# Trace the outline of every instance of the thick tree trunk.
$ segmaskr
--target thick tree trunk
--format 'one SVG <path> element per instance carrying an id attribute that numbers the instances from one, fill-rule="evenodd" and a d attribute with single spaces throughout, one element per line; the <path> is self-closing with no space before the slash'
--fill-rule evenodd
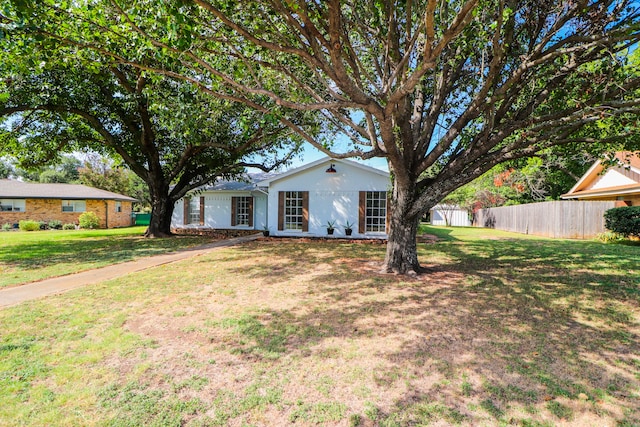
<path id="1" fill-rule="evenodd" d="M 420 266 L 417 255 L 417 249 L 416 242 L 418 223 L 418 219 L 395 218 L 392 213 L 390 224 L 384 270 L 389 273 L 408 274 L 420 273 Z"/>
<path id="2" fill-rule="evenodd" d="M 152 209 L 150 223 L 148 228 L 145 233 L 145 237 L 155 238 L 160 237 L 167 237 L 172 235 L 170 227 L 174 207 L 174 203 L 169 196 L 168 191 L 168 187 L 165 192 L 161 186 L 149 186 L 150 188 Z"/>
<path id="3" fill-rule="evenodd" d="M 407 215 L 414 203 L 412 188 L 404 188 L 396 181 L 394 184 L 394 191 L 391 206 L 387 206 L 391 211 L 388 235 L 388 240 L 386 254 L 384 264 L 384 271 L 389 273 L 408 274 L 415 274 L 420 273 L 420 265 L 418 260 L 416 240 L 420 216 L 414 217 Z"/>

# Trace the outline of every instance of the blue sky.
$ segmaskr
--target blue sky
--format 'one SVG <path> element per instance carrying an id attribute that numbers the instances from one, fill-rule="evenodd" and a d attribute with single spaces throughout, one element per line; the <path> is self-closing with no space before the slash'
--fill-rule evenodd
<path id="1" fill-rule="evenodd" d="M 302 155 L 294 158 L 289 169 L 299 167 L 325 157 L 327 156 L 308 143 L 304 143 L 303 148 Z M 388 165 L 386 159 L 382 158 L 374 158 L 369 160 L 351 159 L 353 160 L 381 170 L 388 171 Z M 336 152 L 340 152 L 337 149 Z"/>

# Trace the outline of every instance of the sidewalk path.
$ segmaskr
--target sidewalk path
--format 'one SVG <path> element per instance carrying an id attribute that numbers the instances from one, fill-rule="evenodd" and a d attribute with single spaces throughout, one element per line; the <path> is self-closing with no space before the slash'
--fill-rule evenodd
<path id="1" fill-rule="evenodd" d="M 59 294 L 80 287 L 101 282 L 150 268 L 204 254 L 221 247 L 231 246 L 257 239 L 261 234 L 252 235 L 223 240 L 170 253 L 143 258 L 136 260 L 64 276 L 56 277 L 18 286 L 0 290 L 0 309 L 16 305 L 25 301 L 41 298 L 46 296 Z"/>

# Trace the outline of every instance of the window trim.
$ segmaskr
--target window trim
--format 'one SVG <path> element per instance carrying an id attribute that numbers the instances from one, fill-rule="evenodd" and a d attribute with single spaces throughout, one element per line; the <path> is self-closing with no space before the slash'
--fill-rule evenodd
<path id="1" fill-rule="evenodd" d="M 284 230 L 291 231 L 302 231 L 303 225 L 303 199 L 302 192 L 298 191 L 285 191 L 284 219 Z"/>
<path id="2" fill-rule="evenodd" d="M 0 199 L 0 212 L 16 212 L 21 213 L 26 212 L 26 199 Z M 23 202 L 19 204 L 17 211 L 16 209 L 16 202 Z M 10 202 L 10 209 L 5 210 L 3 207 L 9 207 Z"/>
<path id="3" fill-rule="evenodd" d="M 278 230 L 296 233 L 297 232 L 309 232 L 309 191 L 289 190 L 287 191 L 278 191 Z M 300 228 L 289 228 L 288 225 L 293 223 L 287 219 L 294 217 L 300 219 Z M 287 202 L 291 200 L 299 201 L 296 206 L 287 206 Z M 287 213 L 287 209 L 292 209 L 302 209 L 293 213 Z M 295 198 L 292 197 L 292 193 L 296 193 Z M 297 220 L 295 224 L 298 224 Z"/>
<path id="4" fill-rule="evenodd" d="M 204 225 L 205 213 L 205 197 L 193 198 L 187 196 L 183 198 L 183 225 L 196 224 L 202 226 Z M 192 202 L 194 208 L 197 207 L 197 209 L 192 209 Z"/>
<path id="5" fill-rule="evenodd" d="M 61 211 L 64 213 L 79 213 L 86 212 L 86 200 L 68 199 L 62 199 L 61 202 Z M 71 207 L 73 210 L 65 210 L 65 207 Z"/>
<path id="6" fill-rule="evenodd" d="M 386 191 L 359 191 L 359 217 L 358 232 L 361 234 L 383 234 L 387 232 L 389 213 L 389 199 Z M 378 225 L 370 224 L 369 219 L 378 219 Z M 369 214 L 369 209 L 373 210 L 378 209 L 378 215 Z M 378 203 L 378 206 L 373 206 L 374 201 L 382 202 L 384 203 Z M 379 213 L 384 208 L 384 214 Z M 372 206 L 368 206 L 370 201 L 371 201 Z M 375 200 L 371 197 L 376 196 Z M 383 222 L 379 222 L 382 218 Z"/>
<path id="7" fill-rule="evenodd" d="M 253 227 L 253 214 L 254 196 L 232 196 L 231 201 L 231 226 L 246 227 Z"/>

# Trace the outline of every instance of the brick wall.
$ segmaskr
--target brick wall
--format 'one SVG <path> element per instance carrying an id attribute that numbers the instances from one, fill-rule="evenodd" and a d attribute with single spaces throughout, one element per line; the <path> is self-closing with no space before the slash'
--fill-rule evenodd
<path id="1" fill-rule="evenodd" d="M 58 220 L 64 224 L 69 223 L 78 224 L 78 218 L 82 212 L 62 212 L 62 203 L 60 199 L 26 199 L 26 205 L 25 212 L 0 212 L 0 225 L 7 223 L 13 224 L 23 220 L 47 221 Z M 131 222 L 132 202 L 121 201 L 122 212 L 116 212 L 116 201 L 112 200 L 86 200 L 86 211 L 94 212 L 100 219 L 100 228 L 107 228 L 107 218 L 108 220 L 108 228 L 131 226 Z"/>

